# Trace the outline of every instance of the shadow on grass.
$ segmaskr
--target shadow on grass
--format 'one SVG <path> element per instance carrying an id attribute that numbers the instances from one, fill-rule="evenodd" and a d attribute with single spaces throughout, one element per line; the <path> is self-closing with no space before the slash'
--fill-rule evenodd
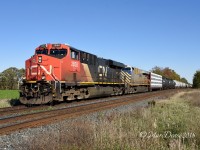
<path id="1" fill-rule="evenodd" d="M 18 100 L 20 99 L 13 99 L 9 100 L 10 105 L 13 106 L 21 105 L 20 101 Z"/>

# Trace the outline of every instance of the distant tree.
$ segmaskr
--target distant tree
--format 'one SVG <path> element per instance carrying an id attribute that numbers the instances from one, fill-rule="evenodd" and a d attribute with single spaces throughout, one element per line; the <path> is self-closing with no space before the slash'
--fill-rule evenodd
<path id="1" fill-rule="evenodd" d="M 196 88 L 200 88 L 200 70 L 199 70 L 197 71 L 196 72 L 194 75 L 193 80 L 193 87 Z"/>
<path id="2" fill-rule="evenodd" d="M 188 82 L 185 78 L 181 78 L 180 75 L 179 75 L 173 70 L 168 67 L 162 68 L 157 66 L 153 68 L 152 68 L 151 72 L 152 70 L 152 72 L 163 76 L 167 78 L 179 81 L 186 83 L 188 83 Z"/>
<path id="3" fill-rule="evenodd" d="M 156 66 L 153 68 L 152 68 L 151 72 L 158 74 L 163 76 L 163 68 Z"/>
<path id="4" fill-rule="evenodd" d="M 188 84 L 188 82 L 185 78 L 181 78 L 181 80 L 180 81 Z"/>
<path id="5" fill-rule="evenodd" d="M 181 79 L 180 75 L 178 75 L 173 69 L 172 71 L 172 79 L 174 80 L 181 81 Z"/>
<path id="6" fill-rule="evenodd" d="M 0 89 L 6 89 L 6 78 L 1 72 L 0 75 Z"/>
<path id="7" fill-rule="evenodd" d="M 14 67 L 11 67 L 5 70 L 1 73 L 0 74 L 0 89 L 7 89 L 11 90 L 19 88 L 18 87 L 18 83 L 20 79 L 23 75 L 25 71 L 24 69 L 18 69 Z"/>
<path id="8" fill-rule="evenodd" d="M 167 79 L 168 78 L 172 79 L 173 77 L 173 75 L 172 70 L 167 67 L 163 69 L 163 77 L 164 75 Z"/>

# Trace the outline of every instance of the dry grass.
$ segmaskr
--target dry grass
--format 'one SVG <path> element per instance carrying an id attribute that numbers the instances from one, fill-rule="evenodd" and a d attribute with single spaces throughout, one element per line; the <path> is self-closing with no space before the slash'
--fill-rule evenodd
<path id="1" fill-rule="evenodd" d="M 11 107 L 10 101 L 7 99 L 1 99 L 0 102 L 0 108 L 9 107 Z"/>
<path id="2" fill-rule="evenodd" d="M 198 90 L 196 90 L 193 92 L 186 93 L 181 96 L 181 98 L 186 100 L 188 102 L 190 102 L 188 103 L 194 106 L 199 107 L 200 107 L 200 91 Z"/>
<path id="3" fill-rule="evenodd" d="M 139 108 L 133 111 L 126 113 L 114 113 L 110 115 L 106 115 L 102 113 L 99 114 L 96 120 L 90 121 L 76 121 L 66 124 L 61 124 L 56 128 L 46 133 L 38 133 L 38 135 L 34 135 L 22 143 L 14 146 L 16 147 L 30 149 L 63 149 L 61 150 L 70 149 L 134 149 L 141 150 L 145 149 L 147 150 L 158 149 L 156 150 L 165 149 L 175 150 L 178 149 L 200 149 L 200 132 L 199 128 L 200 124 L 200 108 L 187 104 L 188 100 L 193 101 L 198 98 L 199 90 L 197 93 L 193 92 L 189 93 L 181 93 L 167 100 L 156 103 L 155 105 L 148 108 Z"/>

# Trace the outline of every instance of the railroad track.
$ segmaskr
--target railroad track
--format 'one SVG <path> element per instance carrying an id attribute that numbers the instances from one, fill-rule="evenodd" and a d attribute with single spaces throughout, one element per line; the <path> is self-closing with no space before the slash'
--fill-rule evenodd
<path id="1" fill-rule="evenodd" d="M 8 107 L 0 110 L 0 119 L 5 116 L 7 115 L 11 115 L 17 113 L 15 114 L 19 113 L 23 113 L 27 111 L 32 111 L 40 109 L 47 107 L 48 106 L 38 106 L 32 107 L 20 106 L 16 106 L 14 107 Z"/>
<path id="2" fill-rule="evenodd" d="M 124 105 L 127 105 L 131 103 L 140 101 L 161 96 L 163 96 L 163 94 L 171 94 L 175 92 L 176 91 L 170 91 L 172 92 L 166 91 L 159 91 L 161 92 L 156 92 L 140 94 L 131 95 L 125 96 L 110 100 L 90 103 L 84 103 L 80 105 L 63 108 L 60 108 L 53 110 L 42 112 L 37 112 L 35 113 L 22 115 L 14 117 L 10 117 L 2 119 L 0 119 L 0 135 L 8 134 L 15 131 L 21 130 L 27 128 L 35 127 L 57 122 L 66 119 L 88 114 L 91 113 L 108 109 L 113 108 Z"/>
<path id="3" fill-rule="evenodd" d="M 4 118 L 6 118 L 10 115 L 14 117 L 17 116 L 21 115 L 22 114 L 26 114 L 33 113 L 38 111 L 43 112 L 49 110 L 47 109 L 55 110 L 53 109 L 58 109 L 64 107 L 70 107 L 70 105 L 81 105 L 85 103 L 89 103 L 83 100 L 78 102 L 76 101 L 71 101 L 71 103 L 68 103 L 64 102 L 54 105 L 56 106 L 45 105 L 37 106 L 33 106 L 29 107 L 21 105 L 22 106 L 18 106 L 10 107 L 0 108 L 0 120 Z M 90 100 L 90 103 L 96 102 L 97 99 L 92 99 L 94 100 Z M 112 99 L 114 99 L 113 97 Z"/>
<path id="4" fill-rule="evenodd" d="M 19 110 L 25 108 L 25 106 L 22 105 L 18 106 L 8 107 L 0 108 L 0 114 L 2 112 L 6 112 L 15 110 Z"/>
<path id="5" fill-rule="evenodd" d="M 75 104 L 75 106 L 77 101 L 71 101 L 71 103 L 67 103 L 65 102 L 57 104 L 56 105 L 52 107 L 48 105 L 34 106 L 26 107 L 28 106 L 23 105 L 10 107 L 0 108 L 0 119 L 5 118 L 7 118 L 7 116 L 12 115 L 13 117 L 22 114 L 32 113 L 36 111 L 41 111 L 41 112 L 49 109 L 50 108 L 55 109 L 59 109 L 61 107 L 65 107 L 69 106 L 69 108 L 71 104 Z M 113 96 L 112 98 L 102 98 L 92 99 L 85 101 L 86 100 L 79 101 L 77 105 L 81 105 L 89 102 L 90 103 L 94 103 L 98 100 L 100 101 L 102 101 L 100 100 L 105 101 L 105 99 L 113 99 L 111 100 L 115 99 L 119 99 L 121 97 L 117 96 Z M 144 93 L 140 93 L 132 95 L 134 98 L 134 95 L 142 94 L 146 94 Z M 13 115 L 14 114 L 16 115 Z"/>

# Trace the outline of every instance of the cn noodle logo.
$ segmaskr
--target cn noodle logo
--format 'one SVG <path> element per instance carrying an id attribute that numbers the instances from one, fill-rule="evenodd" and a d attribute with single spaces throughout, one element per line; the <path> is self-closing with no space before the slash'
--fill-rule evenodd
<path id="1" fill-rule="evenodd" d="M 78 62 L 72 61 L 71 63 L 71 67 L 78 68 Z"/>

